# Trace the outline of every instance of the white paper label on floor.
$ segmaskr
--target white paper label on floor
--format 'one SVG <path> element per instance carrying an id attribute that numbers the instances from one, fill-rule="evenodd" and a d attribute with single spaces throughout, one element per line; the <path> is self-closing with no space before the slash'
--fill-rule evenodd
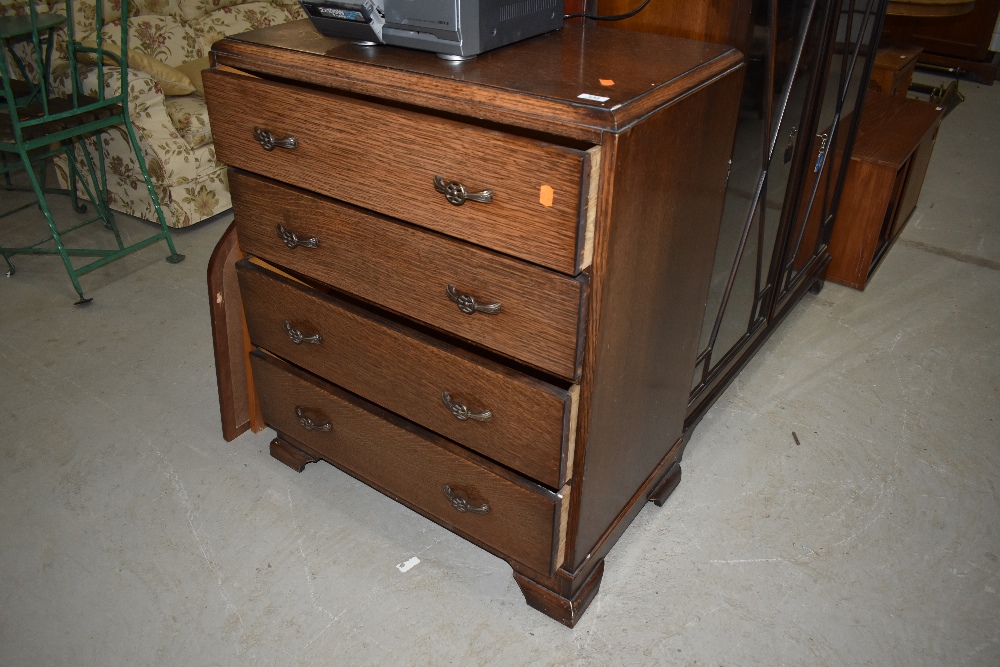
<path id="1" fill-rule="evenodd" d="M 607 101 L 611 98 L 608 97 L 588 94 L 579 94 L 578 98 L 602 103 Z"/>
<path id="2" fill-rule="evenodd" d="M 416 566 L 421 561 L 415 556 L 403 563 L 397 565 L 397 567 L 401 573 L 404 573 Z"/>

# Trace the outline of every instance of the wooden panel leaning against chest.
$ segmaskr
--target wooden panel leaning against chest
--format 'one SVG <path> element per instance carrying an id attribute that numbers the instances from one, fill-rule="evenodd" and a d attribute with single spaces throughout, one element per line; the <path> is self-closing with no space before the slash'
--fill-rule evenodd
<path id="1" fill-rule="evenodd" d="M 743 56 L 730 46 L 578 24 L 454 63 L 414 49 L 364 47 L 319 35 L 306 20 L 221 40 L 213 49 L 214 68 L 204 76 L 218 155 L 230 168 L 239 253 L 224 242 L 216 273 L 238 276 L 240 294 L 223 295 L 213 314 L 219 326 L 246 317 L 246 345 L 215 345 L 229 375 L 244 372 L 246 383 L 220 375 L 220 387 L 249 386 L 248 392 L 219 390 L 226 436 L 269 427 L 276 432 L 271 454 L 299 470 L 311 461 L 325 460 L 510 563 L 527 603 L 572 628 L 599 590 L 604 558 L 647 500 L 664 500 L 677 483 L 690 390 L 724 198 L 743 71 Z"/>

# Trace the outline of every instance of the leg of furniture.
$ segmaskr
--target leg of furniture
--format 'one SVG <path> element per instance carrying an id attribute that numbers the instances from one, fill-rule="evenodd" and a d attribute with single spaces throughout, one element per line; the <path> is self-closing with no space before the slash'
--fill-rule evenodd
<path id="1" fill-rule="evenodd" d="M 528 605 L 572 629 L 598 593 L 604 572 L 604 559 L 601 558 L 585 577 L 579 578 L 567 576 L 555 579 L 563 586 L 557 587 L 544 585 L 533 580 L 515 570 L 513 576 L 520 589 Z"/>
<path id="2" fill-rule="evenodd" d="M 320 459 L 304 452 L 300 449 L 290 444 L 279 436 L 272 440 L 270 444 L 270 452 L 271 456 L 298 472 L 302 472 L 306 466 L 310 463 L 318 462 Z"/>
<path id="3" fill-rule="evenodd" d="M 663 479 L 650 496 L 649 500 L 655 503 L 656 506 L 662 507 L 680 483 L 682 475 L 682 470 L 679 460 L 669 468 Z"/>

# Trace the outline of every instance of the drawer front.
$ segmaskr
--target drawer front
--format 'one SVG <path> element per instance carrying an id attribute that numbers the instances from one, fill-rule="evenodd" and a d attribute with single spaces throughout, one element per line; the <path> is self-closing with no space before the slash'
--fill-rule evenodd
<path id="1" fill-rule="evenodd" d="M 453 530 L 501 554 L 521 562 L 541 572 L 552 572 L 557 565 L 555 549 L 562 528 L 559 496 L 522 480 L 519 484 L 475 462 L 455 446 L 281 362 L 257 352 L 251 358 L 254 379 L 259 391 L 262 414 L 268 425 L 313 450 L 318 455 Z"/>
<path id="2" fill-rule="evenodd" d="M 566 480 L 576 423 L 577 385 L 566 391 L 427 337 L 244 261 L 237 267 L 251 342 L 387 409 L 458 442 L 555 490 L 561 487 Z"/>
<path id="3" fill-rule="evenodd" d="M 575 274 L 591 262 L 599 147 L 583 152 L 433 116 L 235 74 L 209 71 L 204 76 L 217 156 L 223 162 L 426 227 L 566 273 Z M 492 191 L 492 203 L 469 201 L 454 206 L 434 185 L 438 177 L 446 183 L 459 183 L 470 193 Z M 276 140 L 294 138 L 296 147 L 266 150 L 255 136 L 255 128 L 269 132 Z"/>
<path id="4" fill-rule="evenodd" d="M 229 178 L 242 250 L 518 360 L 567 379 L 578 377 L 583 286 L 583 277 L 575 279 L 404 224 L 233 169 Z M 463 311 L 456 299 L 465 295 L 473 297 L 476 305 L 462 300 Z"/>

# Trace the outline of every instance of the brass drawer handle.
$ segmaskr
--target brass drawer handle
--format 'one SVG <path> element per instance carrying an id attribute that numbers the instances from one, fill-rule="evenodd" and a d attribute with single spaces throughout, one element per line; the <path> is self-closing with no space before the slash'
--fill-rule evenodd
<path id="1" fill-rule="evenodd" d="M 311 431 L 315 431 L 328 432 L 333 428 L 330 422 L 325 422 L 321 424 L 315 422 L 307 416 L 306 416 L 302 407 L 296 405 L 295 413 L 301 426 L 305 429 Z"/>
<path id="2" fill-rule="evenodd" d="M 490 315 L 501 313 L 501 302 L 495 302 L 488 304 L 480 304 L 471 295 L 464 293 L 459 293 L 454 285 L 449 284 L 446 289 L 448 297 L 457 304 L 459 310 L 466 314 L 473 314 L 479 312 Z"/>
<path id="3" fill-rule="evenodd" d="M 457 181 L 453 181 L 446 183 L 442 176 L 434 176 L 434 187 L 440 193 L 444 194 L 447 201 L 456 206 L 460 206 L 469 200 L 484 203 L 491 203 L 493 200 L 493 191 L 488 189 L 476 192 L 469 192 L 466 187 Z"/>
<path id="4" fill-rule="evenodd" d="M 489 410 L 478 413 L 471 412 L 467 406 L 459 403 L 452 403 L 451 396 L 447 391 L 442 392 L 442 400 L 444 404 L 459 421 L 473 420 L 485 422 L 491 421 L 493 417 L 493 413 Z"/>
<path id="5" fill-rule="evenodd" d="M 265 150 L 270 151 L 276 147 L 288 149 L 295 149 L 297 146 L 297 140 L 292 136 L 282 139 L 276 139 L 272 133 L 259 127 L 253 127 L 253 137 Z"/>
<path id="6" fill-rule="evenodd" d="M 294 344 L 298 345 L 303 343 L 316 344 L 320 344 L 322 341 L 322 337 L 319 333 L 309 336 L 304 335 L 301 331 L 297 330 L 288 320 L 284 320 L 284 325 L 287 335 Z"/>
<path id="7" fill-rule="evenodd" d="M 465 513 L 470 512 L 476 514 L 484 515 L 489 513 L 490 509 L 488 504 L 484 503 L 480 505 L 471 505 L 467 499 L 455 494 L 449 485 L 444 485 L 444 493 L 446 497 L 457 511 L 461 513 Z"/>
<path id="8" fill-rule="evenodd" d="M 293 249 L 297 247 L 311 248 L 312 249 L 318 248 L 318 240 L 315 236 L 304 239 L 300 239 L 296 233 L 288 230 L 282 225 L 278 224 L 276 228 L 279 239 L 289 248 Z"/>

